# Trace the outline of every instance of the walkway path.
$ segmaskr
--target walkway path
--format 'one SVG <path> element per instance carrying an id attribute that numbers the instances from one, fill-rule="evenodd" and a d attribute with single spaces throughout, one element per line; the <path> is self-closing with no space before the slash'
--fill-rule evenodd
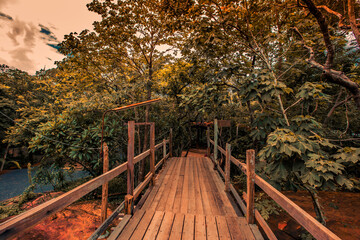
<path id="1" fill-rule="evenodd" d="M 154 239 L 262 239 L 258 229 L 255 225 L 249 226 L 239 209 L 233 202 L 230 197 L 224 190 L 224 185 L 219 177 L 212 168 L 213 165 L 208 158 L 200 157 L 182 157 L 169 160 L 166 167 L 148 196 L 142 207 L 138 209 L 124 228 L 120 226 L 121 230 L 121 234 L 116 236 L 112 235 L 110 239 L 147 239 L 145 240 Z"/>

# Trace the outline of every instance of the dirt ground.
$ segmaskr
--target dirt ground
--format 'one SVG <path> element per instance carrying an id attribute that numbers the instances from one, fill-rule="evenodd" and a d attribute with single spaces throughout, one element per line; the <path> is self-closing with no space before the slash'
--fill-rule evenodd
<path id="1" fill-rule="evenodd" d="M 342 192 L 319 192 L 320 204 L 322 205 L 327 221 L 327 226 L 331 231 L 344 240 L 351 240 L 360 239 L 360 193 Z M 297 223 L 297 222 L 292 219 L 283 211 L 279 216 L 273 215 L 268 221 L 270 226 L 279 239 L 297 239 L 301 233 L 301 229 Z M 315 213 L 313 207 L 310 195 L 304 191 L 294 192 L 290 191 L 282 192 L 303 209 L 315 217 Z"/>
<path id="2" fill-rule="evenodd" d="M 62 240 L 78 240 L 87 239 L 97 228 L 100 224 L 101 206 L 101 201 L 89 201 L 87 202 L 82 202 L 76 203 L 71 205 L 65 209 L 49 217 L 40 223 L 25 232 L 16 238 L 18 240 L 47 240 L 51 239 Z M 108 217 L 111 213 L 111 210 L 108 208 Z"/>

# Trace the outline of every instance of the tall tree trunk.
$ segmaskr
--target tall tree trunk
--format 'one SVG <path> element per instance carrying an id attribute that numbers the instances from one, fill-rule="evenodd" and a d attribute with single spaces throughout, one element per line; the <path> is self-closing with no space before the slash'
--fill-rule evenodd
<path id="1" fill-rule="evenodd" d="M 3 170 L 7 155 L 10 145 L 9 143 L 6 148 L 4 156 L 2 162 L 0 170 L 1 173 Z"/>
<path id="2" fill-rule="evenodd" d="M 149 79 L 147 85 L 147 100 L 151 100 L 152 92 L 152 75 L 153 71 L 151 67 L 149 67 Z M 146 151 L 148 147 L 149 137 L 149 126 L 147 125 L 145 125 L 145 131 L 143 145 L 143 151 Z M 139 180 L 141 183 L 144 179 L 145 175 L 145 171 L 146 161 L 144 160 L 140 162 Z M 145 111 L 145 122 L 149 122 L 149 115 L 150 107 L 151 106 L 147 105 Z"/>

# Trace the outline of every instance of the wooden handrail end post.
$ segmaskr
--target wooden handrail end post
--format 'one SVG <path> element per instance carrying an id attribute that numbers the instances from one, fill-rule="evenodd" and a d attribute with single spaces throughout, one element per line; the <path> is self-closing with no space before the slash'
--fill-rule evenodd
<path id="1" fill-rule="evenodd" d="M 170 128 L 169 141 L 169 157 L 171 158 L 173 155 L 172 147 L 173 143 L 173 130 L 174 129 Z"/>
<path id="2" fill-rule="evenodd" d="M 163 142 L 163 158 L 164 160 L 163 164 L 165 165 L 166 161 L 166 154 L 167 156 L 166 149 L 166 140 L 164 137 Z"/>
<path id="3" fill-rule="evenodd" d="M 125 204 L 124 213 L 130 215 L 134 214 L 133 213 L 133 209 L 134 203 L 133 201 L 134 199 L 133 195 L 129 194 L 128 193 L 125 197 Z"/>

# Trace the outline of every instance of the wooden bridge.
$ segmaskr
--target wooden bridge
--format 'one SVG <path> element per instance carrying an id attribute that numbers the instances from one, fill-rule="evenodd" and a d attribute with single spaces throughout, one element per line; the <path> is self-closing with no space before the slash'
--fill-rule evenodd
<path id="1" fill-rule="evenodd" d="M 266 193 L 317 239 L 340 239 L 306 212 L 260 177 L 255 172 L 255 150 L 248 150 L 246 164 L 231 156 L 231 147 L 228 143 L 225 150 L 218 145 L 218 125 L 215 119 L 214 124 L 214 140 L 210 140 L 209 127 L 207 138 L 208 146 L 206 155 L 211 157 L 172 157 L 172 133 L 170 129 L 169 138 L 155 145 L 155 123 L 136 123 L 131 120 L 128 124 L 128 151 L 127 161 L 108 172 L 108 156 L 106 143 L 104 146 L 104 173 L 100 176 L 91 180 L 76 188 L 5 222 L 0 225 L 0 239 L 9 239 L 15 237 L 20 233 L 36 224 L 45 218 L 64 208 L 95 189 L 102 186 L 103 191 L 102 210 L 102 224 L 88 239 L 97 239 L 124 210 L 124 215 L 121 221 L 111 234 L 108 239 L 197 239 L 277 239 L 274 234 L 254 206 L 255 184 Z M 106 218 L 106 210 L 108 189 L 107 184 L 110 180 L 127 170 L 127 194 L 124 200 L 110 216 Z M 134 137 L 136 125 L 150 125 L 150 149 L 134 157 Z M 241 197 L 230 182 L 230 165 L 238 166 L 247 176 L 247 192 Z M 142 182 L 134 189 L 134 165 L 150 156 L 150 171 Z M 224 170 L 218 163 L 218 154 L 223 154 L 226 160 Z M 162 149 L 162 158 L 157 161 L 155 152 Z M 134 106 L 127 106 L 119 109 L 126 109 Z"/>

